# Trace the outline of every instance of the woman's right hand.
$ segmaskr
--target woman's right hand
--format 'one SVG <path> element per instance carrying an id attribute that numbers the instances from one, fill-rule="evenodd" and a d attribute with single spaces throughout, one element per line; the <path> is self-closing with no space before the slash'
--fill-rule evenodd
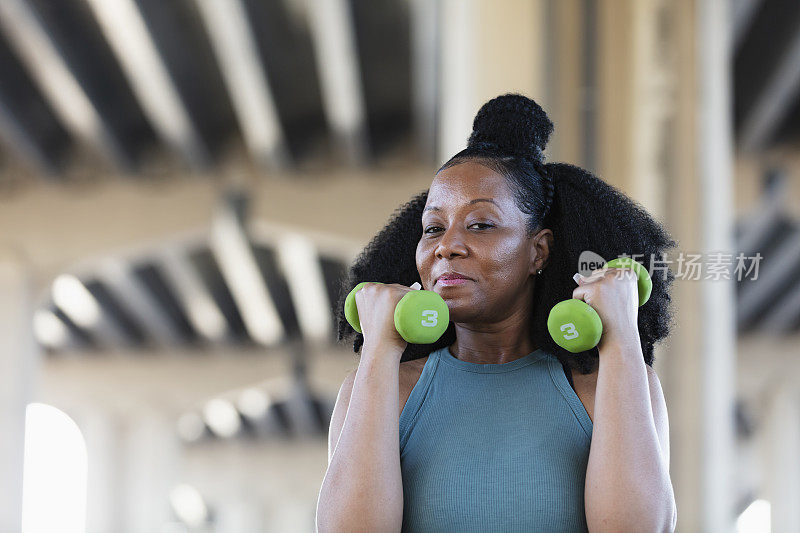
<path id="1" fill-rule="evenodd" d="M 402 354 L 408 343 L 402 338 L 395 328 L 394 319 L 395 308 L 401 299 L 410 291 L 416 290 L 399 284 L 390 284 L 368 283 L 356 293 L 355 298 L 365 346 L 371 351 L 381 348 L 388 348 L 399 349 Z"/>

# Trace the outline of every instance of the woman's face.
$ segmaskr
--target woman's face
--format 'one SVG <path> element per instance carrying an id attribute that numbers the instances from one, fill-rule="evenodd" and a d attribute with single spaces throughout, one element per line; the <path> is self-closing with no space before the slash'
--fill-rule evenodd
<path id="1" fill-rule="evenodd" d="M 453 322 L 491 322 L 503 319 L 520 306 L 529 303 L 533 286 L 531 278 L 546 257 L 547 243 L 542 244 L 542 234 L 551 232 L 545 230 L 533 236 L 526 234 L 527 217 L 516 205 L 506 179 L 495 171 L 476 162 L 469 161 L 441 170 L 433 180 L 422 216 L 423 233 L 416 250 L 416 265 L 425 289 L 435 291 L 445 299 Z M 454 272 L 470 278 L 464 281 L 449 282 L 439 279 L 443 274 Z"/>

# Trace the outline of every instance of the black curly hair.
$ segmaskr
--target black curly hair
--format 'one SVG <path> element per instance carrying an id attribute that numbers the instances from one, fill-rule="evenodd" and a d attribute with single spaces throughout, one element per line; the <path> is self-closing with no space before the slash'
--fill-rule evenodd
<path id="1" fill-rule="evenodd" d="M 580 253 L 589 249 L 607 260 L 624 255 L 632 256 L 647 266 L 650 258 L 661 259 L 668 249 L 676 245 L 663 226 L 632 199 L 584 169 L 566 163 L 544 163 L 544 149 L 554 125 L 537 103 L 521 94 L 505 94 L 486 102 L 477 113 L 466 148 L 453 156 L 436 172 L 466 161 L 475 161 L 496 171 L 509 181 L 518 208 L 527 215 L 529 234 L 548 227 L 553 233 L 554 243 L 543 271 L 538 277 L 533 295 L 530 331 L 532 344 L 555 354 L 562 363 L 585 374 L 596 369 L 598 348 L 576 354 L 570 353 L 554 343 L 546 327 L 549 311 L 558 302 L 570 298 L 576 285 L 571 276 L 577 269 Z M 355 260 L 342 284 L 341 298 L 337 306 L 338 340 L 353 340 L 354 352 L 360 352 L 364 338 L 347 323 L 343 313 L 344 299 L 353 287 L 364 280 L 410 285 L 421 280 L 416 267 L 415 251 L 422 234 L 421 218 L 428 194 L 427 189 L 396 210 L 385 227 L 373 238 Z M 668 269 L 663 275 L 653 276 L 652 296 L 638 311 L 638 325 L 645 364 L 653 365 L 653 345 L 668 335 L 672 320 L 669 290 L 675 276 Z M 451 322 L 446 332 L 437 342 L 427 345 L 409 344 L 403 353 L 402 362 L 419 358 L 455 342 L 455 327 Z"/>

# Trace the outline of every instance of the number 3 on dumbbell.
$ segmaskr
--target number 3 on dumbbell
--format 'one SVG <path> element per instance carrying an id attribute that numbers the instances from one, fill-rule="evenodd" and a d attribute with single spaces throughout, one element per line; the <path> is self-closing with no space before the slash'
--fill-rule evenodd
<path id="1" fill-rule="evenodd" d="M 563 339 L 570 340 L 578 337 L 579 335 L 578 331 L 573 323 L 567 323 L 560 327 L 561 331 L 567 331 L 567 334 L 563 335 Z"/>
<path id="2" fill-rule="evenodd" d="M 436 327 L 438 323 L 438 314 L 436 310 L 425 310 L 421 313 L 425 319 L 421 321 L 421 325 L 425 327 Z"/>

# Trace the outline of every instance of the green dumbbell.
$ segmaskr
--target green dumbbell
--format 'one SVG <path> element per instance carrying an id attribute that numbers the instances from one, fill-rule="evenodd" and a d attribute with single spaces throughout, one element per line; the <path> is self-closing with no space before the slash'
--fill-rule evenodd
<path id="1" fill-rule="evenodd" d="M 394 322 L 396 329 L 402 338 L 411 344 L 430 344 L 439 339 L 447 329 L 449 322 L 449 310 L 442 297 L 433 291 L 423 290 L 411 290 L 397 304 L 394 314 Z M 352 289 L 345 300 L 344 309 L 345 318 L 358 333 L 362 333 L 355 296 L 356 292 L 369 282 L 361 282 Z"/>
<path id="2" fill-rule="evenodd" d="M 547 322 L 548 331 L 556 344 L 573 353 L 579 353 L 593 348 L 599 343 L 603 329 L 601 319 L 595 310 L 582 300 L 574 298 L 560 302 L 554 306 L 549 314 Z M 652 281 L 646 267 L 629 257 L 620 257 L 607 263 L 607 267 L 622 268 L 629 267 L 637 273 L 638 279 L 638 286 L 639 306 L 643 305 L 650 297 L 652 290 Z"/>

